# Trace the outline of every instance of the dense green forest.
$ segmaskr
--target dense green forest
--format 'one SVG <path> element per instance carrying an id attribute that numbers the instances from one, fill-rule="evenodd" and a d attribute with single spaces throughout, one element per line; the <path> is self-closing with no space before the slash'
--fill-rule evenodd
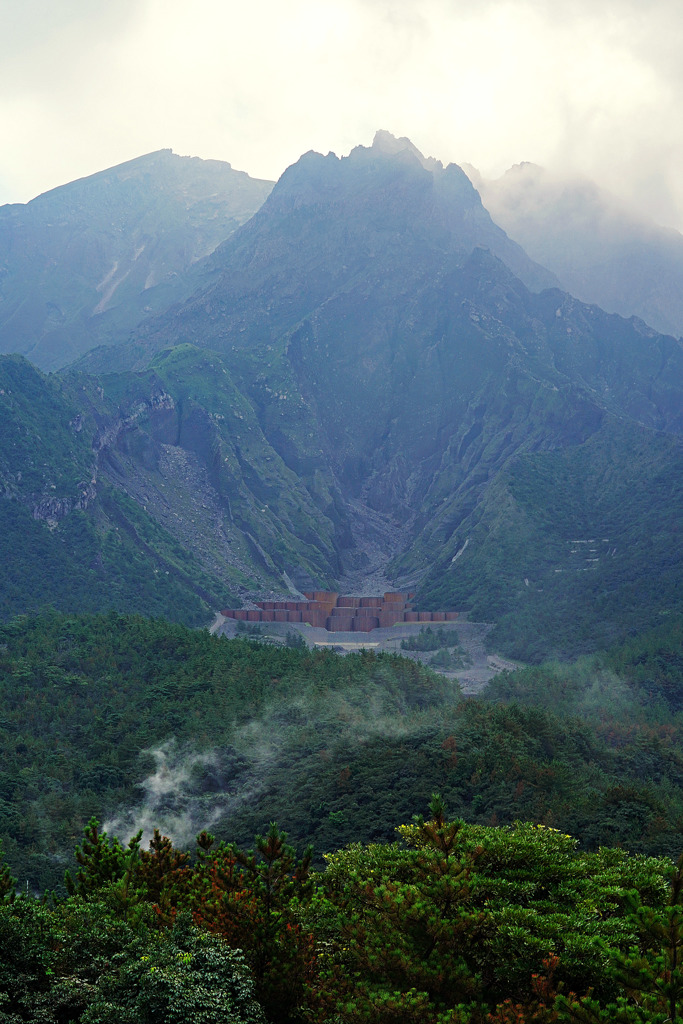
<path id="1" fill-rule="evenodd" d="M 432 797 L 428 822 L 419 819 L 397 829 L 400 839 L 382 844 L 353 844 L 328 856 L 324 871 L 312 872 L 310 849 L 298 857 L 275 824 L 248 851 L 201 832 L 193 858 L 156 832 L 145 849 L 138 834 L 125 846 L 107 836 L 92 819 L 77 850 L 78 873 L 67 876 L 67 899 L 39 901 L 27 894 L 16 897 L 8 870 L 0 874 L 0 1018 L 6 1024 L 28 1021 L 81 1024 L 311 1024 L 511 1024 L 582 1021 L 664 1024 L 683 1020 L 682 919 L 683 865 L 604 848 L 592 853 L 580 852 L 573 837 L 542 825 L 522 824 L 495 828 L 448 821 L 440 796 Z"/>
<path id="2" fill-rule="evenodd" d="M 679 483 L 683 470 L 683 450 L 678 440 L 608 416 L 599 431 L 584 443 L 520 454 L 489 488 L 484 499 L 462 523 L 419 587 L 418 599 L 425 608 L 456 608 L 468 613 L 472 619 L 496 623 L 490 638 L 496 649 L 515 659 L 538 663 L 551 656 L 566 660 L 611 646 L 656 625 L 663 614 L 681 614 L 679 523 L 683 520 L 683 493 Z M 419 552 L 426 559 L 446 539 L 438 535 Z M 467 537 L 470 542 L 455 563 L 452 558 Z"/>
<path id="3" fill-rule="evenodd" d="M 683 742 L 681 738 L 681 619 L 671 617 L 657 630 L 610 652 L 569 665 L 548 664 L 498 676 L 482 699 L 462 699 L 458 685 L 405 658 L 363 651 L 343 658 L 331 652 L 271 646 L 249 637 L 231 641 L 160 620 L 121 615 L 69 616 L 50 611 L 36 618 L 20 617 L 0 627 L 0 835 L 10 866 L 21 882 L 36 892 L 58 886 L 84 824 L 95 814 L 124 841 L 140 827 L 158 827 L 187 844 L 202 827 L 210 827 L 221 838 L 246 845 L 273 820 L 283 823 L 298 851 L 312 841 L 318 865 L 324 853 L 350 842 L 387 842 L 396 822 L 409 821 L 435 791 L 441 792 L 453 814 L 480 825 L 507 824 L 519 818 L 562 829 L 590 849 L 610 844 L 648 855 L 677 857 L 683 845 Z"/>
<path id="4" fill-rule="evenodd" d="M 86 512 L 74 511 L 63 521 L 57 536 L 18 502 L 0 502 L 0 526 L 7 549 L 0 592 L 0 618 L 7 619 L 20 607 L 34 612 L 51 605 L 66 611 L 74 607 L 93 612 L 109 607 L 181 620 L 189 625 L 202 626 L 212 618 L 209 594 L 195 583 L 195 578 L 202 580 L 201 570 L 189 561 L 197 576 L 191 578 L 186 568 L 180 569 L 172 538 L 140 513 L 138 508 L 120 492 L 102 485 L 99 501 L 101 533 Z M 156 555 L 152 556 L 148 544 L 150 532 L 154 534 Z M 166 552 L 168 561 L 160 561 L 158 551 Z M 213 585 L 204 578 L 206 586 Z"/>
<path id="5" fill-rule="evenodd" d="M 22 616 L 0 626 L 0 829 L 7 865 L 0 873 L 0 1022 L 59 1024 L 205 1024 L 215 1021 L 251 1024 L 516 1024 L 575 1021 L 662 1024 L 683 1020 L 683 861 L 674 866 L 683 845 L 682 618 L 669 615 L 656 629 L 607 652 L 569 664 L 549 663 L 497 676 L 480 699 L 463 699 L 457 684 L 406 658 L 364 651 L 343 657 L 249 634 L 230 640 L 159 619 L 120 614 L 70 615 L 49 610 L 36 617 Z M 427 822 L 418 815 L 436 792 Z"/>

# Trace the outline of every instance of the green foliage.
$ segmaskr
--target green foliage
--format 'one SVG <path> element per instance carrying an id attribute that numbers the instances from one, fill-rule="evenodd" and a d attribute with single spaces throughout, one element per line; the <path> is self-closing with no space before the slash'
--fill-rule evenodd
<path id="1" fill-rule="evenodd" d="M 100 833 L 98 820 L 93 818 L 85 828 L 82 844 L 76 847 L 75 856 L 79 869 L 75 883 L 69 871 L 65 872 L 65 887 L 70 896 L 77 895 L 87 899 L 94 894 L 101 896 L 102 889 L 106 889 L 109 903 L 116 912 L 118 917 L 135 926 L 144 918 L 144 909 L 141 905 L 143 897 L 149 896 L 146 888 L 139 888 L 145 877 L 140 868 L 141 855 L 139 851 L 142 829 L 123 848 L 117 839 L 110 841 L 105 831 Z M 151 858 L 152 848 L 147 857 L 147 863 Z"/>
<path id="2" fill-rule="evenodd" d="M 411 637 L 402 639 L 400 645 L 402 650 L 425 651 L 433 651 L 443 648 L 447 648 L 458 643 L 457 633 L 453 630 L 446 631 L 443 627 L 433 630 L 431 626 L 427 626 L 420 629 L 419 633 Z"/>
<path id="3" fill-rule="evenodd" d="M 296 630 L 288 630 L 286 636 L 286 641 L 285 639 L 286 646 L 298 649 L 304 649 L 308 646 L 302 633 Z"/>
<path id="4" fill-rule="evenodd" d="M 448 520 L 458 524 L 457 535 L 442 537 L 442 552 L 417 593 L 422 607 L 435 608 L 452 607 L 468 611 L 472 618 L 497 623 L 488 640 L 497 649 L 529 663 L 553 657 L 565 659 L 608 647 L 659 623 L 661 614 L 681 613 L 680 560 L 670 526 L 683 518 L 683 496 L 678 482 L 683 472 L 682 451 L 678 439 L 646 431 L 642 427 L 605 417 L 599 430 L 580 443 L 518 455 L 495 480 L 473 512 L 452 510 Z M 457 560 L 451 561 L 466 539 L 469 543 Z M 425 550 L 440 550 L 435 536 Z"/>
<path id="5" fill-rule="evenodd" d="M 319 855 L 351 841 L 384 842 L 391 838 L 393 821 L 410 819 L 431 791 L 439 790 L 459 818 L 483 825 L 524 819 L 556 827 L 577 837 L 588 849 L 619 844 L 635 852 L 678 855 L 683 844 L 682 745 L 680 731 L 663 695 L 676 693 L 678 628 L 623 651 L 570 667 L 544 666 L 497 677 L 487 700 L 461 700 L 456 686 L 406 658 L 364 652 L 340 658 L 331 652 L 266 645 L 246 639 L 230 641 L 163 622 L 119 615 L 76 617 L 51 613 L 0 627 L 0 832 L 13 874 L 38 891 L 57 887 L 75 844 L 91 815 L 107 821 L 109 834 L 130 835 L 151 818 L 173 834 L 190 819 L 198 828 L 209 821 L 219 836 L 245 846 L 273 820 L 287 821 L 292 844 L 300 851 L 312 840 Z M 169 781 L 164 797 L 139 784 L 159 772 Z"/>
<path id="6" fill-rule="evenodd" d="M 658 628 L 629 639 L 625 644 L 609 651 L 599 658 L 597 664 L 612 671 L 626 680 L 631 691 L 636 694 L 640 703 L 664 703 L 671 713 L 683 711 L 683 615 L 666 615 Z"/>
<path id="7" fill-rule="evenodd" d="M 471 903 L 469 884 L 474 858 L 457 856 L 456 848 L 461 822 L 446 824 L 442 816 L 430 824 L 417 826 L 424 841 L 418 853 L 407 855 L 398 849 L 373 852 L 352 848 L 329 857 L 325 878 L 327 895 L 338 916 L 338 943 L 348 980 L 339 987 L 343 1005 L 355 1007 L 351 1020 L 407 1020 L 421 1012 L 425 1021 L 434 1019 L 434 1008 L 445 1009 L 480 997 L 480 979 L 472 954 L 482 936 L 483 917 Z M 333 989 L 339 967 L 332 963 L 326 984 Z"/>
<path id="8" fill-rule="evenodd" d="M 683 663 L 681 659 L 681 647 L 683 643 L 683 618 L 677 615 L 665 616 L 659 627 L 630 639 L 625 643 L 596 655 L 582 658 L 571 664 L 553 662 L 501 674 L 491 681 L 486 690 L 486 698 L 493 701 L 516 702 L 557 710 L 564 714 L 577 715 L 594 722 L 603 721 L 615 727 L 618 720 L 636 718 L 643 722 L 667 724 L 673 728 L 678 721 L 683 691 Z"/>
<path id="9" fill-rule="evenodd" d="M 617 850 L 602 850 L 595 854 L 576 852 L 576 840 L 553 829 L 521 824 L 500 830 L 447 821 L 439 797 L 432 802 L 432 820 L 397 829 L 408 846 L 351 846 L 330 856 L 323 880 L 328 907 L 330 951 L 321 1001 L 357 1021 L 409 1020 L 489 1020 L 487 1013 L 498 1005 L 502 1010 L 490 1020 L 549 1020 L 555 987 L 591 992 L 603 1005 L 620 991 L 618 980 L 604 970 L 606 949 L 626 952 L 639 934 L 631 909 L 634 889 L 649 907 L 663 907 L 666 901 L 668 861 L 630 857 Z M 519 1016 L 506 1015 L 505 1002 L 523 1007 Z M 552 986 L 539 983 L 551 971 Z"/>
<path id="10" fill-rule="evenodd" d="M 0 906 L 0 947 L 4 953 L 0 960 L 0 1019 L 4 1022 L 39 1021 L 51 1024 L 80 1020 L 80 1015 L 96 994 L 98 983 L 112 961 L 122 950 L 133 951 L 137 944 L 149 941 L 149 931 L 139 918 L 135 931 L 120 913 L 120 903 L 109 887 L 105 886 L 98 891 L 98 898 L 85 903 L 79 896 L 51 907 L 24 894 L 9 905 Z M 151 919 L 151 908 L 147 908 L 146 918 Z"/>
<path id="11" fill-rule="evenodd" d="M 46 994 L 50 988 L 50 977 L 52 970 L 51 940 L 54 933 L 53 918 L 48 909 L 31 899 L 23 897 L 10 904 L 4 901 L 0 905 L 0 1020 L 4 1024 L 41 1019 L 38 1015 L 47 1000 Z M 46 1015 L 42 1018 L 51 1021 L 55 1018 Z"/>
<path id="12" fill-rule="evenodd" d="M 351 1024 L 549 1024 L 555 1020 L 655 1024 L 680 1020 L 683 863 L 628 855 L 622 850 L 579 851 L 574 838 L 551 828 L 522 823 L 499 829 L 449 820 L 441 796 L 432 797 L 430 818 L 397 828 L 401 842 L 350 846 L 327 856 L 323 873 L 310 874 L 310 851 L 299 859 L 275 824 L 250 852 L 200 833 L 194 862 L 157 832 L 146 851 L 131 843 L 126 852 L 90 823 L 80 849 L 82 894 L 49 905 L 25 896 L 0 904 L 0 1021 L 90 1024 L 232 1021 L 241 1024 L 347 1021 Z"/>
<path id="13" fill-rule="evenodd" d="M 253 986 L 244 959 L 219 940 L 194 928 L 185 916 L 172 931 L 158 935 L 139 923 L 134 929 L 121 917 L 117 900 L 111 901 L 111 887 L 104 886 L 86 902 L 76 896 L 51 908 L 25 896 L 8 906 L 0 906 L 0 1020 L 5 1024 L 40 1021 L 44 1024 L 112 1024 L 116 1022 L 158 1024 L 195 1022 L 201 1024 L 219 1020 L 235 1024 L 262 1024 L 265 1019 L 253 996 Z"/>
<path id="14" fill-rule="evenodd" d="M 219 1021 L 225 1024 L 265 1024 L 265 1017 L 254 997 L 254 989 L 244 957 L 227 947 L 222 941 L 192 927 L 190 916 L 181 916 L 173 930 L 162 934 L 156 942 L 136 948 L 134 957 L 127 951 L 115 958 L 111 968 L 98 980 L 97 993 L 81 1018 L 82 1024 L 208 1024 Z"/>
<path id="15" fill-rule="evenodd" d="M 47 613 L 30 620 L 27 616 L 0 627 L 0 695 L 3 711 L 0 720 L 0 834 L 15 872 L 37 889 L 53 888 L 62 876 L 66 858 L 92 814 L 103 820 L 125 806 L 141 805 L 140 781 L 154 770 L 153 750 L 160 750 L 173 736 L 178 764 L 206 752 L 220 782 L 206 785 L 199 769 L 184 785 L 196 798 L 196 816 L 213 815 L 223 786 L 243 786 L 259 796 L 257 822 L 247 814 L 237 833 L 242 842 L 267 825 L 271 785 L 289 802 L 297 798 L 286 779 L 295 763 L 301 763 L 300 783 L 311 763 L 321 763 L 321 752 L 345 736 L 350 740 L 369 719 L 379 730 L 394 719 L 406 723 L 423 708 L 436 707 L 451 699 L 445 680 L 402 658 L 364 653 L 342 659 L 329 652 L 264 645 L 245 640 L 229 641 L 165 622 L 112 613 L 91 617 Z M 305 801 L 296 840 L 304 844 L 311 805 Z M 277 759 L 260 751 L 269 729 L 274 751 L 284 751 Z M 318 816 L 329 823 L 327 810 Z"/>
<path id="16" fill-rule="evenodd" d="M 0 504 L 0 548 L 4 570 L 0 579 L 0 619 L 52 605 L 63 610 L 95 611 L 110 608 L 164 615 L 195 625 L 207 622 L 216 599 L 209 598 L 209 591 L 220 595 L 222 587 L 208 577 L 187 553 L 175 554 L 171 537 L 128 497 L 101 478 L 93 485 L 97 472 L 93 443 L 95 426 L 90 409 L 79 408 L 83 390 L 41 374 L 21 357 L 0 357 L 0 484 L 4 496 Z"/>
<path id="17" fill-rule="evenodd" d="M 84 511 L 73 511 L 52 530 L 43 522 L 34 519 L 29 509 L 17 501 L 0 501 L 0 527 L 5 570 L 0 583 L 0 619 L 6 619 L 18 612 L 34 612 L 52 606 L 62 611 L 96 612 L 109 609 L 157 615 L 196 626 L 205 624 L 211 619 L 211 607 L 221 602 L 217 598 L 208 602 L 209 593 L 200 584 L 224 594 L 221 586 L 210 580 L 186 556 L 181 570 L 177 554 L 171 557 L 171 538 L 158 528 L 154 529 L 154 551 L 145 538 L 146 528 L 152 528 L 150 519 L 131 502 L 102 484 L 99 488 L 99 519 Z"/>
<path id="18" fill-rule="evenodd" d="M 458 817 L 481 824 L 506 823 L 521 818 L 561 828 L 590 848 L 620 844 L 635 852 L 678 855 L 683 841 L 682 754 L 679 730 L 656 692 L 675 692 L 677 631 L 631 645 L 630 662 L 618 651 L 572 668 L 534 668 L 498 677 L 487 701 L 461 701 L 451 683 L 404 658 L 363 652 L 342 658 L 330 653 L 222 639 L 162 622 L 115 615 L 80 617 L 52 614 L 16 620 L 0 630 L 0 754 L 0 832 L 13 873 L 36 890 L 57 887 L 74 845 L 92 814 L 105 821 L 130 810 L 109 832 L 135 833 L 137 813 L 168 815 L 166 829 L 189 815 L 199 826 L 211 819 L 218 835 L 245 845 L 273 819 L 288 821 L 290 837 L 300 851 L 311 839 L 320 853 L 351 841 L 383 842 L 391 838 L 393 820 L 409 820 L 432 790 L 440 790 Z M 160 767 L 184 780 L 157 805 L 148 802 L 138 784 Z M 643 662 L 644 649 L 658 652 Z"/>
<path id="19" fill-rule="evenodd" d="M 87 433 L 77 429 L 79 409 L 64 393 L 58 381 L 44 375 L 21 356 L 3 355 L 0 359 L 0 478 L 5 488 L 5 497 L 17 495 L 35 497 L 72 498 L 91 480 L 94 457 Z"/>
<path id="20" fill-rule="evenodd" d="M 452 651 L 445 649 L 441 649 L 429 659 L 428 663 L 430 667 L 441 670 L 454 670 L 464 668 L 471 664 L 471 660 L 462 649 L 456 649 Z"/>
<path id="21" fill-rule="evenodd" d="M 283 1021 L 294 1020 L 303 997 L 303 985 L 310 978 L 313 953 L 313 937 L 302 925 L 302 915 L 312 893 L 310 866 L 312 852 L 310 847 L 299 860 L 275 824 L 271 824 L 267 836 L 256 836 L 255 850 L 245 852 L 234 846 L 220 846 L 214 851 L 207 837 L 202 841 L 190 893 L 200 892 L 199 900 L 190 898 L 195 921 L 222 936 L 233 946 L 243 950 L 253 974 L 258 998 L 269 1017 Z"/>
<path id="22" fill-rule="evenodd" d="M 16 879 L 12 877 L 10 870 L 2 856 L 2 847 L 0 844 L 0 905 L 11 902 L 14 899 L 16 890 Z"/>
<path id="23" fill-rule="evenodd" d="M 593 989 L 582 999 L 560 996 L 557 1003 L 562 1013 L 561 1019 L 589 1023 L 615 1021 L 619 1024 L 675 1024 L 683 1019 L 683 854 L 671 874 L 669 896 L 664 904 L 655 906 L 643 905 L 640 892 L 630 894 L 629 905 L 638 940 L 626 952 L 604 949 L 608 956 L 607 974 L 618 984 L 621 993 L 616 1001 L 604 1006 L 596 1001 Z"/>

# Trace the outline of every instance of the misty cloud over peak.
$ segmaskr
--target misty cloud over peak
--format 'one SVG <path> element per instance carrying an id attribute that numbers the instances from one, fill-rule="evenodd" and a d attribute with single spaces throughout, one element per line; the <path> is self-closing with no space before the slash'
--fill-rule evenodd
<path id="1" fill-rule="evenodd" d="M 487 180 L 474 168 L 467 166 L 466 170 L 493 219 L 536 260 L 557 275 L 564 289 L 582 300 L 624 316 L 636 315 L 661 333 L 683 336 L 683 236 L 674 229 L 661 227 L 620 198 L 583 176 L 552 171 L 531 162 L 523 162 L 513 166 L 497 179 Z"/>
<path id="2" fill-rule="evenodd" d="M 179 0 L 123 0 L 115 6 L 104 2 L 28 0 L 22 4 L 0 4 L 0 130 L 10 140 L 0 164 L 0 201 L 23 201 L 99 167 L 117 164 L 130 155 L 172 145 L 179 152 L 223 158 L 261 178 L 275 179 L 306 150 L 347 152 L 378 125 L 395 125 L 423 151 L 439 155 L 445 164 L 466 158 L 492 176 L 516 159 L 571 166 L 652 212 L 661 222 L 682 225 L 683 195 L 680 171 L 683 135 L 680 111 L 683 83 L 680 56 L 683 27 L 680 6 L 669 0 L 643 5 L 631 0 L 582 0 L 562 5 L 536 0 L 466 4 L 460 0 L 404 0 L 390 5 L 372 0 L 341 0 L 333 5 L 259 3 L 232 8 L 213 0 L 199 0 L 191 7 Z M 258 46 L 236 46 L 225 60 L 225 39 L 258 39 Z"/>

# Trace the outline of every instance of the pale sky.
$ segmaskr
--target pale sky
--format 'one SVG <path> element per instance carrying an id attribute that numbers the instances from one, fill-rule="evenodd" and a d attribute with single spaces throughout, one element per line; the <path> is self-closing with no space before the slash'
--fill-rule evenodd
<path id="1" fill-rule="evenodd" d="M 275 179 L 307 149 L 345 154 L 357 144 L 369 145 L 378 127 L 409 138 L 425 153 L 446 162 L 469 162 L 491 178 L 522 159 L 587 175 L 665 224 L 683 229 L 683 4 L 675 0 L 573 0 L 248 0 L 0 0 L 0 202 L 25 202 L 42 191 L 154 150 L 171 147 L 176 153 L 224 160 L 254 176 Z"/>

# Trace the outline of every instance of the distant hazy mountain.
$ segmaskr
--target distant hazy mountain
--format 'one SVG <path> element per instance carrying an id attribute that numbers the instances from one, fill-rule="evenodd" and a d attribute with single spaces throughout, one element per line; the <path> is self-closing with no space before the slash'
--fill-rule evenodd
<path id="1" fill-rule="evenodd" d="M 615 198 L 589 181 L 560 178 L 533 164 L 523 163 L 513 167 L 500 179 L 485 181 L 472 167 L 466 169 L 494 220 L 533 257 L 556 274 L 563 288 L 584 301 L 598 304 L 605 310 L 627 316 L 639 316 L 658 331 L 680 337 L 683 333 L 683 234 L 638 217 Z"/>
<path id="2" fill-rule="evenodd" d="M 497 621 L 508 649 L 527 656 L 574 651 L 610 640 L 680 604 L 681 548 L 677 525 L 683 515 L 681 440 L 683 429 L 683 347 L 636 320 L 626 320 L 551 288 L 536 294 L 516 274 L 539 286 L 545 274 L 493 224 L 462 170 L 425 160 L 409 143 L 381 134 L 371 149 L 358 148 L 346 159 L 308 153 L 284 174 L 261 209 L 204 263 L 204 289 L 138 329 L 132 343 L 92 352 L 82 364 L 99 372 L 123 366 L 142 369 L 154 353 L 186 342 L 220 351 L 222 368 L 254 412 L 254 424 L 323 517 L 327 573 L 363 567 L 364 539 L 384 522 L 381 542 L 395 583 L 419 585 L 418 599 L 434 607 L 459 607 Z M 296 554 L 279 526 L 258 536 L 276 567 L 295 573 Z M 282 520 L 278 484 L 262 493 L 269 515 Z M 210 411 L 211 380 L 189 392 Z M 310 552 L 298 585 L 316 572 Z"/>
<path id="3" fill-rule="evenodd" d="M 270 192 L 273 183 L 253 179 L 224 162 L 177 156 L 164 149 L 50 191 L 25 204 L 0 207 L 0 351 L 22 353 L 45 370 L 59 368 L 97 344 L 125 337 L 141 318 L 189 295 L 194 286 L 185 279 L 190 266 L 213 250 L 256 211 Z"/>

